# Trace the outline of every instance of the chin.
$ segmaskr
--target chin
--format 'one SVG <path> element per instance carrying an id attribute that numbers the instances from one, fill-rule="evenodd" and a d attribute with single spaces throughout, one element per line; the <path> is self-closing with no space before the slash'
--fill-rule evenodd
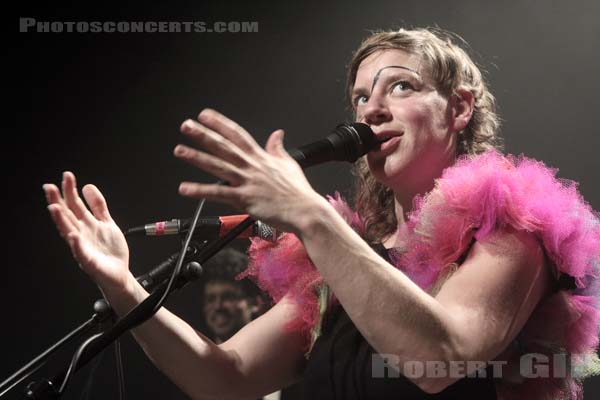
<path id="1" fill-rule="evenodd" d="M 215 330 L 214 331 L 217 336 L 222 337 L 230 337 L 234 333 L 234 329 L 231 327 L 230 327 L 223 329 L 223 328 Z"/>
<path id="2" fill-rule="evenodd" d="M 369 162 L 369 168 L 372 174 L 377 181 L 386 186 L 391 187 L 396 183 L 404 181 L 408 177 L 410 176 L 410 164 L 403 160 L 394 159 L 397 157 L 389 157 L 381 160 L 377 160 L 373 163 Z"/>

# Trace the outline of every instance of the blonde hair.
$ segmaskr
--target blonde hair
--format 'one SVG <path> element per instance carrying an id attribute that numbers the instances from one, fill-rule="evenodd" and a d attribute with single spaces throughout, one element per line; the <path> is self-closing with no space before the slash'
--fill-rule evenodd
<path id="1" fill-rule="evenodd" d="M 457 155 L 476 155 L 495 148 L 499 149 L 503 146 L 498 134 L 500 122 L 496 112 L 495 98 L 489 90 L 481 72 L 466 51 L 452 41 L 457 40 L 464 41 L 454 34 L 437 29 L 430 28 L 422 29 L 377 32 L 366 38 L 354 54 L 348 68 L 347 83 L 346 87 L 349 100 L 355 82 L 357 71 L 362 61 L 372 54 L 379 51 L 396 49 L 420 56 L 439 92 L 447 96 L 455 94 L 458 88 L 470 90 L 474 97 L 474 108 L 471 119 L 465 129 L 458 134 Z M 395 231 L 397 222 L 394 209 L 394 198 L 391 190 L 374 179 L 363 157 L 355 164 L 354 173 L 357 177 L 355 200 L 356 209 L 366 222 L 365 240 L 376 244 Z"/>

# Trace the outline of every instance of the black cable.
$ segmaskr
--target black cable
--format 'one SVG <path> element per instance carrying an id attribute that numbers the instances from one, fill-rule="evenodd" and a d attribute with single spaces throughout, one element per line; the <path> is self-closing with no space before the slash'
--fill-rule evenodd
<path id="1" fill-rule="evenodd" d="M 95 313 L 91 318 L 82 324 L 73 331 L 50 347 L 8 378 L 4 382 L 0 383 L 0 398 L 24 380 L 33 375 L 38 370 L 46 364 L 50 356 L 58 350 L 62 346 L 76 339 L 86 333 L 91 328 L 95 326 L 98 321 L 99 315 Z"/>
<path id="2" fill-rule="evenodd" d="M 178 277 L 181 270 L 184 259 L 200 215 L 206 199 L 201 199 L 195 211 L 181 251 L 175 267 L 172 273 L 168 283 L 160 298 L 157 302 L 149 316 L 154 315 L 160 308 L 170 293 L 175 279 Z M 89 345 L 95 341 L 98 337 L 102 336 L 102 332 L 98 334 L 93 335 L 81 344 L 73 356 L 71 362 L 60 387 L 58 391 L 60 397 L 63 393 L 69 381 L 72 374 L 75 370 L 81 356 Z M 216 184 L 224 184 L 224 182 L 219 182 Z M 138 325 L 142 323 L 144 321 L 139 321 Z"/>
<path id="3" fill-rule="evenodd" d="M 104 351 L 99 354 L 99 355 L 93 362 L 87 379 L 85 383 L 84 388 L 81 393 L 80 400 L 90 400 L 91 390 L 93 384 L 96 371 L 104 357 L 104 355 L 107 353 Z"/>
<path id="4" fill-rule="evenodd" d="M 118 385 L 119 395 L 119 400 L 124 400 L 125 396 L 125 391 L 124 372 L 121 354 L 121 349 L 120 340 L 116 338 L 114 347 L 115 359 L 117 374 Z"/>
<path id="5" fill-rule="evenodd" d="M 179 276 L 185 256 L 193 235 L 200 215 L 206 200 L 204 198 L 200 200 L 192 218 L 189 229 L 186 236 L 176 265 L 162 296 L 155 306 L 151 315 L 154 315 L 160 308 L 170 293 L 175 279 Z M 222 184 L 220 181 L 218 184 Z"/>
<path id="6" fill-rule="evenodd" d="M 83 353 L 86 347 L 91 343 L 98 337 L 99 337 L 103 334 L 101 332 L 90 337 L 81 344 L 76 351 L 71 360 L 71 362 L 61 385 L 58 390 L 58 395 L 61 396 L 74 371 L 79 359 Z"/>

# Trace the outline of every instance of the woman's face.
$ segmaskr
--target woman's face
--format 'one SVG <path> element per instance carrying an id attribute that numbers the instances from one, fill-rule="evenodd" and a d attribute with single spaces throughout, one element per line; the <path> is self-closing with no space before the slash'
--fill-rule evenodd
<path id="1" fill-rule="evenodd" d="M 423 190 L 429 190 L 435 178 L 439 177 L 443 169 L 452 164 L 456 154 L 456 133 L 452 126 L 453 111 L 447 98 L 437 91 L 435 85 L 419 57 L 400 50 L 385 50 L 374 53 L 361 62 L 357 72 L 352 98 L 358 121 L 368 124 L 372 129 L 381 143 L 380 148 L 367 154 L 369 168 L 377 180 L 396 191 L 409 186 L 413 189 L 423 186 Z"/>

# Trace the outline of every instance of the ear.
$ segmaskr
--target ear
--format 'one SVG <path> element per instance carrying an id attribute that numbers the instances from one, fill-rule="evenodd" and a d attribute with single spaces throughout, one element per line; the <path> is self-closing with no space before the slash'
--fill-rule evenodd
<path id="1" fill-rule="evenodd" d="M 459 132 L 465 129 L 471 119 L 474 107 L 474 97 L 471 91 L 461 87 L 460 87 L 455 90 L 451 97 L 452 117 L 452 127 L 455 132 Z"/>

